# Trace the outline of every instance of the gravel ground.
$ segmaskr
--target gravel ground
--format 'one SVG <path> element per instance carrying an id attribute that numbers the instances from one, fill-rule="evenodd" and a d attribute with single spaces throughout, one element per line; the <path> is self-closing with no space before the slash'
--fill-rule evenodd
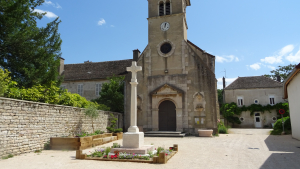
<path id="1" fill-rule="evenodd" d="M 100 169 L 98 168 L 107 169 L 126 168 L 135 169 L 140 168 L 144 169 L 148 168 L 154 169 L 158 168 L 171 169 L 184 168 L 194 169 L 203 168 L 208 169 L 212 168 L 217 169 L 221 168 L 224 169 L 254 169 L 258 168 L 267 169 L 300 169 L 300 147 L 300 141 L 291 138 L 291 135 L 281 136 L 272 136 L 268 135 L 270 130 L 262 129 L 230 129 L 230 134 L 220 135 L 219 137 L 207 138 L 194 137 L 176 138 L 171 138 L 145 137 L 145 144 L 149 145 L 153 143 L 155 147 L 162 146 L 168 147 L 178 143 L 180 151 L 173 157 L 165 165 L 153 164 L 122 162 L 115 162 L 80 160 L 75 160 L 75 151 L 58 151 L 46 150 L 39 154 L 33 153 L 25 154 L 5 160 L 0 160 L 0 168 L 3 169 L 85 169 Z M 87 153 L 94 150 L 94 148 L 83 151 Z M 108 146 L 112 146 L 112 143 L 110 143 L 98 147 Z M 120 143 L 123 141 L 114 141 Z"/>

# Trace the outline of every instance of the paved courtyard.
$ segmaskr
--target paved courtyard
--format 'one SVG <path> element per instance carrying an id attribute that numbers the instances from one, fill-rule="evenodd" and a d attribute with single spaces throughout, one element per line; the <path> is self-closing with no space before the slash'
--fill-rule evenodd
<path id="1" fill-rule="evenodd" d="M 231 129 L 229 134 L 211 138 L 188 137 L 182 138 L 160 138 L 156 137 L 150 138 L 145 138 L 145 144 L 149 144 L 153 143 L 155 147 L 162 146 L 168 147 L 178 143 L 180 151 L 165 165 L 123 162 L 107 162 L 101 161 L 79 160 L 75 160 L 75 151 L 58 151 L 46 150 L 39 154 L 33 153 L 20 155 L 6 160 L 0 160 L 0 169 L 7 169 L 65 169 L 97 169 L 114 169 L 119 168 L 137 169 L 139 168 L 144 169 L 148 168 L 154 169 L 158 168 L 171 169 L 183 168 L 194 169 L 198 168 L 211 169 L 254 169 L 258 168 L 267 169 L 300 169 L 300 141 L 291 138 L 291 135 L 283 136 L 272 136 L 268 135 L 270 130 L 262 129 Z M 87 153 L 95 148 L 83 151 Z M 111 146 L 113 143 L 110 143 L 103 146 Z M 122 141 L 115 141 L 120 143 Z"/>

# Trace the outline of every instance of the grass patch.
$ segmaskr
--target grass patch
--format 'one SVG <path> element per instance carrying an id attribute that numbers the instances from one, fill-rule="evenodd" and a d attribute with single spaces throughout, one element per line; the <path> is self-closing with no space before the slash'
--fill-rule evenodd
<path id="1" fill-rule="evenodd" d="M 2 157 L 2 159 L 6 159 L 14 157 L 12 154 L 10 154 L 7 156 Z"/>
<path id="2" fill-rule="evenodd" d="M 43 151 L 41 150 L 35 150 L 34 153 L 41 153 Z"/>
<path id="3" fill-rule="evenodd" d="M 276 129 L 278 130 L 275 129 L 271 131 L 270 134 L 273 135 L 281 135 L 282 131 L 283 130 Z M 285 130 L 286 135 L 288 135 L 292 133 L 291 130 Z"/>

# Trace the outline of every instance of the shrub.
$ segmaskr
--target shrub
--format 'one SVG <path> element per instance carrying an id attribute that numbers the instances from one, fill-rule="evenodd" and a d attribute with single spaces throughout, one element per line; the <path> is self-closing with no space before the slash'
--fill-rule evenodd
<path id="1" fill-rule="evenodd" d="M 111 112 L 110 115 L 110 125 L 111 123 L 110 127 L 105 128 L 110 131 L 108 132 L 116 133 L 121 132 L 124 130 L 121 128 L 115 129 L 116 127 L 116 123 L 118 119 L 114 117 L 114 116 Z"/>
<path id="2" fill-rule="evenodd" d="M 225 125 L 224 125 L 222 121 L 218 120 L 218 133 L 224 134 L 228 134 L 228 130 Z"/>
<path id="3" fill-rule="evenodd" d="M 86 98 L 82 97 L 78 94 L 74 93 L 71 93 L 66 90 L 62 90 L 58 87 L 57 87 L 55 82 L 52 82 L 48 85 L 36 85 L 30 88 L 21 88 L 17 87 L 17 82 L 11 80 L 10 75 L 9 77 L 10 72 L 6 70 L 4 72 L 0 67 L 0 97 L 4 96 L 9 98 L 39 102 L 53 104 L 63 105 L 82 108 L 86 108 L 90 106 L 90 105 L 94 105 L 98 110 L 110 111 L 110 108 L 102 104 L 99 104 L 95 102 L 87 101 Z"/>
<path id="4" fill-rule="evenodd" d="M 281 118 L 279 119 L 275 122 L 273 130 L 271 132 L 272 135 L 279 135 L 281 134 L 283 130 L 281 129 L 283 129 L 282 124 L 282 120 Z M 289 117 L 284 117 L 283 119 L 284 123 L 284 127 L 285 131 L 289 131 L 291 130 L 291 126 L 290 117 L 288 116 Z"/>

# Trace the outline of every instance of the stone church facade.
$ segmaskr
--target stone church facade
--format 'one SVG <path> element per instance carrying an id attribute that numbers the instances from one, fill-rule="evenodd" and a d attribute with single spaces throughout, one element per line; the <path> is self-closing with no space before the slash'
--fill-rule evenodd
<path id="1" fill-rule="evenodd" d="M 178 131 L 190 133 L 197 133 L 197 130 L 201 128 L 217 129 L 217 119 L 219 119 L 219 110 L 217 96 L 217 81 L 215 77 L 215 56 L 207 53 L 198 47 L 187 39 L 187 33 L 186 8 L 191 5 L 190 0 L 148 0 L 149 5 L 148 28 L 148 44 L 144 51 L 140 54 L 139 50 L 134 50 L 134 55 L 133 60 L 137 61 L 137 65 L 144 69 L 137 74 L 138 83 L 137 90 L 138 111 L 137 119 L 138 127 L 144 131 Z M 129 128 L 130 120 L 130 95 L 131 91 L 130 83 L 131 75 L 129 72 L 125 79 L 125 129 Z"/>

